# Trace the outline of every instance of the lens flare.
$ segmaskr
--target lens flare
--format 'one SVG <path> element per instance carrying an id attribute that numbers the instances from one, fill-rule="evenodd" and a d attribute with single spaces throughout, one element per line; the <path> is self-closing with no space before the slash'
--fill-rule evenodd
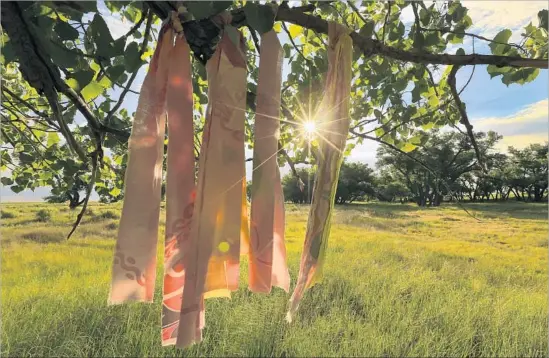
<path id="1" fill-rule="evenodd" d="M 306 134 L 310 135 L 314 134 L 316 130 L 316 126 L 315 122 L 311 121 L 308 121 L 303 123 L 303 127 Z"/>

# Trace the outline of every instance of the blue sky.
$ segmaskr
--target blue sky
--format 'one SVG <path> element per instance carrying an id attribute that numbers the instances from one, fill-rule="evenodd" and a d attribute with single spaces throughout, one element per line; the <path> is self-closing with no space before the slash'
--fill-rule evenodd
<path id="1" fill-rule="evenodd" d="M 525 85 L 504 85 L 499 78 L 490 79 L 485 66 L 477 66 L 473 79 L 462 95 L 462 100 L 466 103 L 469 116 L 475 130 L 494 130 L 505 136 L 499 145 L 499 150 L 505 150 L 509 146 L 524 147 L 531 143 L 546 142 L 548 134 L 548 111 L 549 83 L 547 70 L 543 70 L 535 81 Z M 511 41 L 519 38 L 521 28 L 531 21 L 537 26 L 537 11 L 547 7 L 547 1 L 464 1 L 474 24 L 468 31 L 480 34 L 490 38 L 503 28 L 509 28 L 514 32 Z M 41 188 L 33 192 L 28 190 L 16 195 L 7 188 L 1 188 L 1 201 L 39 201 L 50 192 L 47 188 Z M 348 160 L 365 162 L 374 167 L 377 143 L 368 142 L 356 147 Z M 131 25 L 113 17 L 107 17 L 106 21 L 115 39 L 126 33 Z M 459 89 L 467 80 L 473 67 L 460 69 L 457 76 L 457 84 Z M 137 95 L 129 93 L 124 104 L 130 114 L 135 111 L 137 104 Z M 450 54 L 462 46 L 468 54 L 472 49 L 472 40 L 466 39 L 465 43 L 448 50 Z M 131 89 L 139 91 L 145 72 L 143 67 Z M 489 53 L 487 46 L 476 39 L 475 46 L 476 52 Z M 411 13 L 402 14 L 406 24 L 414 19 Z M 247 176 L 251 178 L 251 161 L 247 166 Z M 287 38 L 285 34 L 280 34 L 281 42 L 286 42 Z M 284 65 L 284 74 L 288 72 L 288 66 Z M 282 168 L 283 174 L 287 172 L 289 168 Z"/>

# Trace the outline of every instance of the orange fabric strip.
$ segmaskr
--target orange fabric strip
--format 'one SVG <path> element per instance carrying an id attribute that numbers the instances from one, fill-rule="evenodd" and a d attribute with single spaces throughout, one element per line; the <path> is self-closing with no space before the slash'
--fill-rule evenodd
<path id="1" fill-rule="evenodd" d="M 209 100 L 200 155 L 196 198 L 192 222 L 180 320 L 180 326 L 176 346 L 185 347 L 201 340 L 201 329 L 196 329 L 200 318 L 200 303 L 202 299 L 210 297 L 229 297 L 230 291 L 238 288 L 239 271 L 240 242 L 242 234 L 243 187 L 241 181 L 245 179 L 244 154 L 244 130 L 246 87 L 246 59 L 244 54 L 243 37 L 236 29 L 230 26 L 225 26 L 222 38 L 214 55 L 207 63 L 207 69 L 209 88 Z M 231 41 L 231 36 L 240 40 L 239 47 Z"/>
<path id="2" fill-rule="evenodd" d="M 167 173 L 166 178 L 166 223 L 162 320 L 162 345 L 171 345 L 176 343 L 185 276 L 186 258 L 194 205 L 195 187 L 195 168 L 193 114 L 193 91 L 191 75 L 190 50 L 185 38 L 177 36 L 170 60 L 167 96 L 168 130 Z"/>

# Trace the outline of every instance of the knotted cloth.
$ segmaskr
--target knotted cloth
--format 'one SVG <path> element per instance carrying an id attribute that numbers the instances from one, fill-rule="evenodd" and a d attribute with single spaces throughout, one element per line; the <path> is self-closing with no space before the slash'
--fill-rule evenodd
<path id="1" fill-rule="evenodd" d="M 166 192 L 166 230 L 165 238 L 163 304 L 162 313 L 162 345 L 175 344 L 177 333 L 185 273 L 184 254 L 187 250 L 195 193 L 195 164 L 193 140 L 193 98 L 189 47 L 182 34 L 174 40 L 174 31 L 166 25 L 161 31 L 160 38 L 141 89 L 129 144 L 128 164 L 125 177 L 125 195 L 114 259 L 112 282 L 109 303 L 114 304 L 130 301 L 152 302 L 156 272 L 156 254 L 164 146 L 165 119 L 167 114 L 169 142 L 167 157 Z"/>
<path id="2" fill-rule="evenodd" d="M 240 241 L 248 236 L 248 228 L 242 214 L 246 209 L 243 192 L 245 181 L 244 134 L 246 90 L 246 61 L 243 35 L 235 28 L 230 25 L 230 15 L 226 13 L 216 18 L 223 25 L 223 34 L 215 53 L 206 65 L 208 80 L 208 95 L 209 99 L 199 161 L 196 202 L 194 208 L 189 247 L 186 263 L 185 281 L 177 342 L 177 347 L 185 347 L 202 339 L 200 319 L 201 302 L 204 298 L 215 297 L 230 297 L 230 292 L 238 289 L 239 275 Z"/>
<path id="3" fill-rule="evenodd" d="M 254 158 L 254 188 L 252 215 L 254 233 L 250 247 L 245 177 L 244 136 L 246 89 L 246 59 L 243 35 L 230 24 L 230 14 L 224 13 L 213 19 L 223 28 L 221 40 L 213 56 L 206 65 L 208 80 L 208 103 L 195 184 L 193 109 L 190 51 L 179 25 L 177 35 L 168 24 L 162 27 L 158 43 L 143 84 L 129 142 L 128 163 L 125 176 L 125 196 L 114 257 L 109 305 L 131 301 L 152 302 L 156 275 L 156 260 L 166 119 L 168 123 L 168 138 L 166 185 L 166 217 L 162 319 L 162 344 L 184 347 L 200 341 L 205 324 L 204 299 L 211 297 L 230 297 L 230 292 L 238 288 L 240 254 L 250 254 L 250 291 L 269 292 L 274 284 L 288 291 L 289 281 L 284 242 L 284 203 L 279 170 L 276 160 L 279 126 L 282 50 L 274 31 L 263 34 L 258 93 Z"/>
<path id="4" fill-rule="evenodd" d="M 290 281 L 288 269 L 286 263 L 286 252 L 284 240 L 284 202 L 279 169 L 277 162 L 278 144 L 280 126 L 279 122 L 281 97 L 282 48 L 275 32 L 272 30 L 261 35 L 261 44 L 257 94 L 257 100 L 254 130 L 254 146 L 251 203 L 250 235 L 251 239 L 249 258 L 249 289 L 254 292 L 270 293 L 272 286 L 277 286 L 288 292 Z"/>
<path id="5" fill-rule="evenodd" d="M 335 196 L 339 174 L 349 127 L 349 102 L 352 74 L 352 42 L 347 28 L 329 21 L 329 34 L 328 55 L 329 65 L 326 79 L 324 95 L 318 112 L 319 152 L 320 156 L 314 185 L 304 248 L 300 263 L 300 270 L 298 280 L 290 301 L 287 319 L 290 323 L 306 290 L 322 279 L 322 271 L 330 228 Z"/>

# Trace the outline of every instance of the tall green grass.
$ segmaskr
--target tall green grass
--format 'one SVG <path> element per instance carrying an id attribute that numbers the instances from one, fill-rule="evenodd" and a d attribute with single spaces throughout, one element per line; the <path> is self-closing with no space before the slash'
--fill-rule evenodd
<path id="1" fill-rule="evenodd" d="M 6 356 L 358 356 L 485 356 L 501 357 L 548 356 L 547 301 L 547 205 L 507 203 L 503 204 L 470 204 L 466 206 L 480 221 L 472 218 L 457 207 L 419 208 L 411 205 L 361 204 L 336 208 L 328 250 L 324 281 L 307 292 L 294 322 L 289 326 L 284 320 L 289 295 L 276 288 L 269 296 L 247 292 L 247 261 L 242 262 L 241 289 L 230 299 L 213 299 L 206 301 L 206 325 L 204 342 L 182 351 L 160 346 L 161 267 L 159 271 L 155 304 L 132 304 L 108 307 L 106 303 L 109 287 L 112 256 L 121 206 L 95 204 L 74 236 L 67 242 L 64 238 L 77 214 L 62 206 L 42 204 L 6 204 L 2 208 L 13 215 L 2 218 L 2 303 L 1 355 Z M 286 239 L 292 280 L 296 280 L 307 218 L 307 206 L 287 205 Z M 37 220 L 38 210 L 46 210 L 51 213 L 48 223 Z M 163 248 L 159 245 L 159 264 Z"/>

